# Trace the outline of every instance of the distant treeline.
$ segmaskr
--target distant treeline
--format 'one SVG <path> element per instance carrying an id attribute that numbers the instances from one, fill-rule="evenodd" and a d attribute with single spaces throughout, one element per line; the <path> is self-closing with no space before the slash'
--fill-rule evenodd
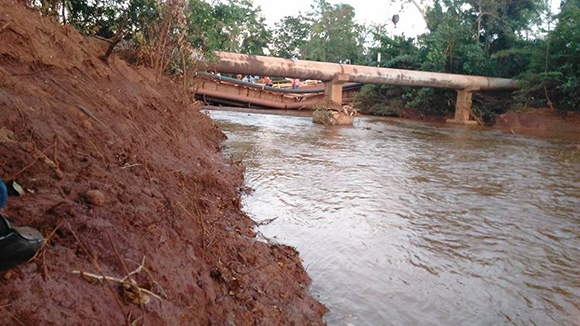
<path id="1" fill-rule="evenodd" d="M 524 86 L 520 91 L 504 94 L 483 94 L 474 98 L 475 115 L 485 120 L 510 108 L 550 107 L 556 110 L 580 110 L 580 0 L 563 0 L 558 14 L 550 12 L 548 0 L 434 0 L 424 11 L 428 31 L 416 38 L 393 36 L 390 17 L 385 17 L 385 24 L 365 25 L 356 22 L 354 8 L 346 4 L 332 4 L 324 0 L 314 0 L 310 10 L 295 16 L 286 16 L 271 28 L 267 26 L 261 10 L 248 0 L 224 0 L 220 1 L 184 0 L 32 0 L 31 5 L 58 21 L 73 24 L 81 33 L 122 42 L 133 51 L 129 61 L 154 67 L 159 72 L 185 77 L 198 67 L 194 59 L 202 54 L 210 57 L 213 50 L 272 55 L 281 57 L 441 72 L 521 79 Z M 455 93 L 449 90 L 367 85 L 356 99 L 356 105 L 370 114 L 397 115 L 401 107 L 412 107 L 425 114 L 453 112 Z"/>

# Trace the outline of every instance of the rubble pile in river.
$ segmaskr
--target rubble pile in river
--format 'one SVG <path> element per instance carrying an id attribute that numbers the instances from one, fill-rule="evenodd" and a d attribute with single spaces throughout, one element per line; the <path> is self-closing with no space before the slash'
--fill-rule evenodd
<path id="1" fill-rule="evenodd" d="M 348 105 L 341 106 L 336 104 L 328 103 L 324 103 L 324 104 L 313 107 L 313 111 L 312 118 L 314 123 L 328 125 L 352 125 L 354 121 L 354 117 L 358 114 L 357 110 L 352 107 Z"/>

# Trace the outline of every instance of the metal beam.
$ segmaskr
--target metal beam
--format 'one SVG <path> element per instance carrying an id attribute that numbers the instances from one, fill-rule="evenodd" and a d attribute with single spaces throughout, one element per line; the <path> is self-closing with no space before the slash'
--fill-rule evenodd
<path id="1" fill-rule="evenodd" d="M 304 60 L 295 60 L 272 57 L 221 52 L 216 52 L 217 62 L 210 64 L 215 70 L 224 73 L 258 75 L 263 76 L 313 79 L 329 81 L 338 75 L 347 75 L 350 82 L 354 82 L 408 86 L 437 87 L 441 88 L 480 90 L 503 89 L 507 90 L 520 88 L 518 81 L 504 78 L 491 78 L 487 77 L 440 73 L 376 67 L 320 62 Z"/>
<path id="2" fill-rule="evenodd" d="M 312 99 L 290 103 L 286 103 L 263 99 L 242 95 L 231 94 L 226 92 L 210 90 L 199 88 L 196 93 L 198 94 L 205 95 L 217 98 L 225 99 L 244 103 L 248 103 L 260 106 L 281 109 L 299 109 L 316 105 L 320 102 L 320 99 Z"/>
<path id="3" fill-rule="evenodd" d="M 223 76 L 219 76 L 212 74 L 204 72 L 197 72 L 198 75 L 204 77 L 236 84 L 245 86 L 257 89 L 264 90 L 281 93 L 292 94 L 303 94 L 320 93 L 325 91 L 325 88 L 315 89 L 309 88 L 299 89 L 279 88 L 266 86 L 262 84 L 247 82 L 233 78 Z M 360 88 L 365 84 L 361 83 L 351 83 L 343 85 L 343 90 L 355 88 Z"/>

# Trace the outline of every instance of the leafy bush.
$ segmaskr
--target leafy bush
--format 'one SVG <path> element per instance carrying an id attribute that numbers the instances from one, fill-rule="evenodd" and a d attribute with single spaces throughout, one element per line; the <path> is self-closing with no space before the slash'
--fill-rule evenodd
<path id="1" fill-rule="evenodd" d="M 352 105 L 363 114 L 398 117 L 400 114 L 400 110 L 404 102 L 401 98 L 401 90 L 391 86 L 383 85 L 365 85 L 361 90 L 354 95 L 352 101 Z"/>
<path id="2" fill-rule="evenodd" d="M 562 3 L 561 10 L 556 17 L 557 22 L 554 30 L 549 33 L 545 39 L 537 41 L 527 70 L 521 76 L 522 89 L 515 92 L 516 108 L 544 107 L 552 105 L 554 109 L 565 110 L 580 110 L 580 32 L 580 0 L 569 0 Z"/>

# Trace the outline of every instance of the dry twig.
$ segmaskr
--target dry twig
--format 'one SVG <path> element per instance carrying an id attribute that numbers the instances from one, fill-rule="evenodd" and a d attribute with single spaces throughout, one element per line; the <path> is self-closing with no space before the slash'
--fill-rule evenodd
<path id="1" fill-rule="evenodd" d="M 47 148 L 36 157 L 33 161 L 18 172 L 7 179 L 8 181 L 13 180 L 18 176 L 34 165 L 38 160 L 44 156 L 46 156 L 45 154 L 47 151 L 55 146 L 55 143 Z"/>
<path id="2" fill-rule="evenodd" d="M 143 288 L 137 286 L 129 281 L 125 280 L 127 279 L 126 277 L 122 279 L 114 277 L 108 276 L 101 276 L 91 273 L 82 271 L 74 270 L 71 272 L 74 274 L 79 274 L 84 277 L 89 277 L 97 280 L 104 281 L 106 280 L 115 282 L 133 287 L 137 287 L 139 290 L 152 296 L 161 301 L 163 301 L 163 298 L 162 298 L 153 292 Z"/>
<path id="3" fill-rule="evenodd" d="M 105 281 L 105 282 L 104 282 L 108 289 L 114 297 L 120 309 L 121 310 L 126 323 L 129 324 L 129 322 L 127 318 L 127 315 L 119 299 L 116 294 L 113 290 L 110 285 L 106 280 L 106 279 L 102 270 L 97 262 L 96 258 L 92 255 L 91 254 L 80 240 L 76 233 L 74 232 L 72 228 L 69 223 L 68 227 L 71 233 L 79 244 L 83 250 L 87 254 L 90 259 L 90 260 L 93 265 L 102 276 Z"/>
<path id="4" fill-rule="evenodd" d="M 10 304 L 8 305 L 0 306 L 0 309 L 4 310 L 10 317 L 20 325 L 25 326 L 25 324 L 20 321 L 16 316 L 6 309 L 7 306 L 10 306 Z"/>
<path id="5" fill-rule="evenodd" d="M 100 151 L 96 144 L 90 139 L 89 140 L 97 152 L 97 153 L 100 157 L 104 164 L 108 163 L 107 162 L 104 156 Z"/>
<path id="6" fill-rule="evenodd" d="M 201 214 L 197 214 L 199 215 L 199 220 L 198 222 L 202 228 L 202 248 L 205 248 L 205 239 L 207 235 L 205 224 L 202 218 Z M 195 220 L 195 216 L 188 210 L 186 209 L 184 205 L 179 202 L 175 203 L 181 208 L 183 209 L 185 213 L 193 219 Z"/>
<path id="7" fill-rule="evenodd" d="M 143 265 L 145 261 L 145 256 L 143 257 L 142 264 L 137 267 L 137 269 L 130 273 L 123 259 L 120 255 L 116 246 L 108 232 L 107 235 L 117 257 L 121 263 L 126 275 L 122 280 L 128 280 L 129 284 L 124 284 L 122 288 L 124 298 L 127 297 L 132 301 L 138 303 L 141 309 L 142 315 L 142 325 L 145 325 L 146 315 L 144 305 L 144 303 L 148 303 L 149 297 L 143 294 L 140 287 L 138 286 L 136 281 L 131 278 L 131 275 L 135 274 L 141 271 Z M 133 320 L 133 325 L 135 322 Z"/>
<path id="8" fill-rule="evenodd" d="M 121 167 L 121 169 L 125 169 L 130 168 L 141 166 L 143 164 L 137 163 L 135 164 L 125 165 Z"/>
<path id="9" fill-rule="evenodd" d="M 0 33 L 1 33 L 8 28 L 11 23 L 12 22 L 8 22 L 1 28 L 0 29 Z"/>
<path id="10" fill-rule="evenodd" d="M 148 162 L 146 159 L 145 163 L 144 168 L 148 176 L 148 180 L 150 184 L 151 183 L 152 177 L 149 169 L 148 168 Z"/>
<path id="11" fill-rule="evenodd" d="M 163 288 L 154 278 L 150 270 L 145 267 L 144 268 L 145 260 L 145 256 L 144 256 L 141 263 L 135 261 L 130 259 L 125 259 L 138 265 L 139 266 L 137 270 L 144 270 L 150 278 L 154 285 L 156 285 L 160 291 L 163 295 L 163 297 L 167 300 L 168 296 L 166 292 Z"/>
<path id="12" fill-rule="evenodd" d="M 46 281 L 49 278 L 46 260 L 46 255 L 47 247 L 55 236 L 56 232 L 60 227 L 63 224 L 61 223 L 54 228 L 45 239 L 41 246 L 41 247 L 36 253 L 29 261 L 31 261 L 37 258 L 41 257 L 42 261 L 43 271 L 43 277 Z"/>
<path id="13" fill-rule="evenodd" d="M 100 123 L 104 126 L 107 127 L 107 125 L 96 117 L 94 114 L 87 109 L 80 105 L 79 104 L 78 108 L 89 117 Z"/>

